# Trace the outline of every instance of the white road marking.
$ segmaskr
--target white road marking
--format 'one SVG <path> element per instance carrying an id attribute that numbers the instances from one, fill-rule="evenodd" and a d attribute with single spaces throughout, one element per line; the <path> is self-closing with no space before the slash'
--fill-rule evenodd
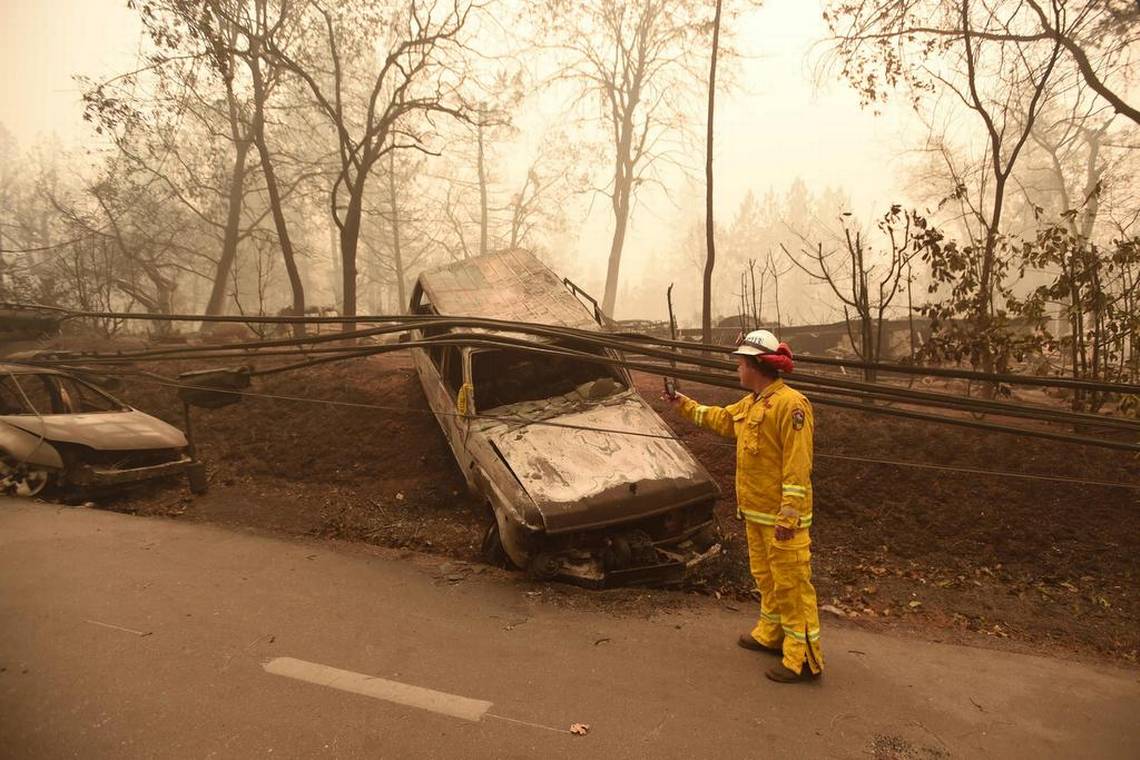
<path id="1" fill-rule="evenodd" d="M 367 675 L 288 657 L 278 657 L 263 664 L 264 670 L 269 673 L 370 697 L 478 723 L 493 706 L 491 702 L 469 698 Z"/>
<path id="2" fill-rule="evenodd" d="M 130 633 L 142 637 L 150 636 L 153 632 L 144 632 L 111 624 L 89 619 L 84 622 L 111 629 Z"/>

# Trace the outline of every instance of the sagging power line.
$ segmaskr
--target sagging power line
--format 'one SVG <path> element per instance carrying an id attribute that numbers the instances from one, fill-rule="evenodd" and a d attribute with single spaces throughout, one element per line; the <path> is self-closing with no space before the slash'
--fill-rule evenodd
<path id="1" fill-rule="evenodd" d="M 365 409 L 403 414 L 451 417 L 493 421 L 511 425 L 549 427 L 587 432 L 593 432 L 674 441 L 683 441 L 676 435 L 610 428 L 595 427 L 512 415 L 480 413 L 466 414 L 413 407 L 309 397 L 236 389 L 219 390 L 215 387 L 190 383 L 148 372 L 142 372 L 135 375 L 142 381 L 177 390 L 198 390 L 231 395 L 246 398 Z M 816 453 L 817 458 L 909 468 L 987 476 L 1110 488 L 1140 489 L 1140 484 L 1075 478 L 1055 475 L 1044 475 L 899 460 L 824 453 Z M 734 449 L 737 444 L 721 441 L 710 441 L 712 445 Z"/>
<path id="2" fill-rule="evenodd" d="M 285 315 L 213 316 L 189 314 L 158 314 L 126 312 L 73 311 L 53 309 L 64 313 L 60 320 L 88 318 L 149 321 L 284 325 L 305 324 L 382 324 L 410 329 L 416 325 L 430 323 L 442 328 L 459 326 L 497 328 L 536 327 L 527 323 L 480 318 L 409 315 L 306 316 Z M 849 369 L 874 369 L 878 372 L 969 380 L 979 382 L 1129 394 L 1140 394 L 1140 385 L 1091 381 L 1074 378 L 974 371 L 957 368 L 926 367 L 888 362 L 867 362 L 851 359 L 798 354 L 796 362 Z M 722 345 L 673 340 L 629 332 L 614 332 L 612 336 L 629 341 L 694 352 L 729 354 L 732 349 Z M 277 341 L 276 345 L 299 344 L 316 341 L 333 341 L 379 334 L 368 330 L 356 330 L 338 335 L 323 335 Z M 597 332 L 564 327 L 550 329 L 586 336 L 603 334 Z M 0 308 L 53 308 L 21 303 L 0 303 Z M 263 342 L 250 342 L 234 346 L 254 346 Z"/>
<path id="3" fill-rule="evenodd" d="M 511 349 L 572 357 L 580 360 L 734 389 L 738 387 L 731 362 L 704 355 L 705 351 L 722 355 L 731 350 L 724 347 L 688 344 L 638 335 L 617 334 L 493 319 L 407 316 L 381 316 L 373 317 L 253 317 L 256 322 L 289 324 L 297 321 L 378 323 L 382 326 L 325 335 L 206 346 L 188 346 L 113 353 L 89 353 L 76 357 L 40 360 L 43 364 L 70 366 L 80 363 L 103 368 L 141 361 L 230 360 L 248 361 L 254 358 L 300 356 L 303 361 L 255 370 L 254 375 L 274 374 L 327 363 L 404 350 L 447 345 L 475 349 Z M 816 403 L 867 413 L 1129 451 L 1140 451 L 1140 446 L 1134 442 L 1002 424 L 907 409 L 891 408 L 882 404 L 900 404 L 973 414 L 1007 416 L 1030 421 L 1127 432 L 1140 432 L 1140 421 L 1010 402 L 968 398 L 877 383 L 868 383 L 797 371 L 796 380 Z M 96 317 L 214 321 L 247 321 L 242 317 L 205 318 L 200 315 L 145 315 L 90 312 L 67 314 L 67 318 Z M 434 332 L 419 340 L 359 346 L 360 339 L 390 339 L 411 331 Z M 1133 390 L 1133 386 L 1079 382 L 1124 393 Z M 1046 384 L 1054 379 L 1029 377 L 1028 384 Z M 446 332 L 457 328 L 468 328 L 479 332 Z M 628 355 L 640 356 L 651 361 L 631 360 Z M 572 347 L 549 341 L 563 341 Z M 348 342 L 354 345 L 329 345 Z"/>

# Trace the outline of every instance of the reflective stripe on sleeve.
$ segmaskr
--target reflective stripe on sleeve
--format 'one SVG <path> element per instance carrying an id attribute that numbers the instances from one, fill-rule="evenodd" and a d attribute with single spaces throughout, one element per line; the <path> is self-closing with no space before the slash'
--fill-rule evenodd
<path id="1" fill-rule="evenodd" d="M 805 498 L 807 493 L 807 488 L 804 486 L 789 484 L 782 485 L 782 495 L 801 498 Z"/>

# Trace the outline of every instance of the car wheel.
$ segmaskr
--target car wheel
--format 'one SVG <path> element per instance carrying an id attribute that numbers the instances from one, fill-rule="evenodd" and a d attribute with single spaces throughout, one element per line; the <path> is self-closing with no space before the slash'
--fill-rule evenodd
<path id="1" fill-rule="evenodd" d="M 492 516 L 490 523 L 484 534 L 481 550 L 481 554 L 485 562 L 494 566 L 508 568 L 511 564 L 508 556 L 503 546 L 497 520 Z"/>
<path id="2" fill-rule="evenodd" d="M 21 466 L 15 467 L 0 459 L 0 488 L 5 492 L 11 495 L 25 497 L 35 497 L 43 493 L 51 483 L 51 472 L 43 468 Z"/>
<path id="3" fill-rule="evenodd" d="M 533 557 L 527 568 L 527 573 L 529 578 L 536 581 L 547 581 L 554 580 L 557 576 L 561 568 L 561 564 L 552 553 L 541 552 Z"/>

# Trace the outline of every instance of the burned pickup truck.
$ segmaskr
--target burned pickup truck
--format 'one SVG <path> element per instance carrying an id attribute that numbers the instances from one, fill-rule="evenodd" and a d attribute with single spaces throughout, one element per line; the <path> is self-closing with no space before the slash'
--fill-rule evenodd
<path id="1" fill-rule="evenodd" d="M 129 484 L 184 473 L 193 465 L 185 435 L 175 427 L 131 407 L 73 374 L 26 365 L 0 363 L 0 493 L 36 497 L 51 487 L 88 489 Z"/>
<path id="2" fill-rule="evenodd" d="M 426 396 L 471 490 L 486 501 L 493 513 L 483 544 L 488 559 L 500 557 L 540 578 L 556 578 L 591 586 L 673 583 L 683 579 L 688 569 L 721 550 L 713 508 L 719 493 L 714 481 L 634 388 L 629 374 L 618 366 L 553 351 L 546 353 L 494 343 L 487 346 L 443 344 L 414 350 L 416 367 Z M 490 318 L 531 324 L 599 330 L 598 322 L 563 281 L 528 252 L 516 250 L 474 258 L 420 274 L 410 303 L 412 314 Z M 555 348 L 616 359 L 616 355 L 574 338 L 518 336 Z M 417 341 L 446 339 L 449 330 L 427 326 L 410 337 Z"/>

